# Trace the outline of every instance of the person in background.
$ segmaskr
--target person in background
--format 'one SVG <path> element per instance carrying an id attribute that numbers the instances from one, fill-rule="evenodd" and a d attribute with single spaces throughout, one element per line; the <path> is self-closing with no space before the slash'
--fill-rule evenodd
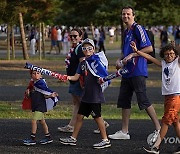
<path id="1" fill-rule="evenodd" d="M 46 54 L 51 54 L 53 48 L 55 48 L 56 54 L 58 54 L 57 45 L 57 31 L 55 26 L 54 25 L 51 29 L 51 35 L 50 33 L 51 37 L 50 35 L 51 39 L 51 44 L 50 51 Z"/>
<path id="2" fill-rule="evenodd" d="M 161 47 L 163 47 L 168 44 L 168 33 L 165 26 L 164 28 L 163 26 L 163 29 L 160 34 Z"/>
<path id="3" fill-rule="evenodd" d="M 62 47 L 62 31 L 60 26 L 58 26 L 57 29 L 57 43 L 59 54 L 61 53 Z"/>
<path id="4" fill-rule="evenodd" d="M 103 51 L 105 53 L 106 50 L 105 49 L 104 42 L 106 38 L 106 35 L 103 27 L 101 27 L 100 30 L 100 35 L 98 45 L 99 43 L 99 52 Z"/>

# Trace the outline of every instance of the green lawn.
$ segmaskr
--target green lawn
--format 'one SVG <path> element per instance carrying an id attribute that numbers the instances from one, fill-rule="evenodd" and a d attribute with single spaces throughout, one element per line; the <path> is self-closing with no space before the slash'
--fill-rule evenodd
<path id="1" fill-rule="evenodd" d="M 21 102 L 11 102 L 13 103 L 7 102 L 0 102 L 0 118 L 7 119 L 31 119 L 31 115 L 32 117 L 31 111 L 25 111 L 21 109 Z M 72 105 L 69 104 L 71 103 L 59 103 L 53 110 L 46 113 L 46 118 L 49 119 L 70 119 L 71 117 L 72 109 Z M 108 104 L 109 103 L 102 105 L 102 115 L 104 119 L 121 119 L 121 109 L 117 109 L 116 105 L 115 103 L 111 104 L 111 103 Z M 149 118 L 145 111 L 140 111 L 137 105 L 132 105 L 131 118 L 132 119 L 149 119 Z M 159 119 L 161 119 L 161 118 L 163 114 L 163 104 L 155 104 L 154 106 Z"/>

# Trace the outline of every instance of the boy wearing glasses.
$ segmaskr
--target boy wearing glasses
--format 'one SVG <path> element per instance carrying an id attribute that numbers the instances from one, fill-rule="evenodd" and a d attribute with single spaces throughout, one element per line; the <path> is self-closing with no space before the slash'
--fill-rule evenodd
<path id="1" fill-rule="evenodd" d="M 97 82 L 99 77 L 98 76 L 100 72 L 101 75 L 107 76 L 107 72 L 105 66 L 101 61 L 101 60 L 97 54 L 94 54 L 95 50 L 95 46 L 93 40 L 89 39 L 85 39 L 83 43 L 82 44 L 82 50 L 86 58 L 79 65 L 75 75 L 73 76 L 68 76 L 67 79 L 71 81 L 75 81 L 79 79 L 81 75 L 83 79 L 83 93 L 77 117 L 77 119 L 74 130 L 72 134 L 73 135 L 68 138 L 61 138 L 59 139 L 62 144 L 67 145 L 76 145 L 77 139 L 78 134 L 81 128 L 83 122 L 84 116 L 88 117 L 90 115 L 93 117 L 97 124 L 100 131 L 102 137 L 102 141 L 99 143 L 93 145 L 93 148 L 99 149 L 109 147 L 111 146 L 110 141 L 107 137 L 104 121 L 101 116 L 101 103 L 105 103 L 105 99 L 102 90 L 101 85 Z"/>
<path id="2" fill-rule="evenodd" d="M 180 111 L 180 58 L 178 54 L 178 52 L 172 44 L 169 44 L 162 48 L 160 52 L 160 57 L 162 58 L 162 62 L 145 53 L 138 50 L 137 49 L 135 42 L 131 42 L 131 46 L 133 49 L 138 55 L 143 57 L 151 61 L 158 66 L 162 67 L 162 93 L 165 97 L 164 108 L 164 115 L 162 118 L 162 122 L 160 132 L 157 141 L 155 141 L 154 145 L 148 149 L 144 148 L 146 152 L 150 153 L 159 154 L 160 143 L 161 143 L 165 136 L 168 130 L 168 127 L 173 124 L 174 127 L 176 132 L 177 137 L 180 138 L 180 121 L 178 114 Z M 174 154 L 176 154 L 180 153 L 180 147 L 178 147 Z"/>

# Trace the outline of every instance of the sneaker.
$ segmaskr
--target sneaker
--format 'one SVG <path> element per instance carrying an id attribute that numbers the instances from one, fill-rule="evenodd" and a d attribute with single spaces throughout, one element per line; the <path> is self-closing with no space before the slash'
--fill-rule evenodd
<path id="1" fill-rule="evenodd" d="M 74 131 L 74 127 L 69 125 L 62 127 L 58 127 L 58 130 L 61 132 L 67 132 L 72 133 Z"/>
<path id="2" fill-rule="evenodd" d="M 157 141 L 160 130 L 155 130 L 154 132 L 149 135 L 148 134 L 147 142 L 150 147 L 152 147 L 155 143 Z"/>
<path id="3" fill-rule="evenodd" d="M 98 149 L 106 148 L 111 146 L 110 140 L 102 140 L 101 142 L 93 145 L 93 148 Z"/>
<path id="4" fill-rule="evenodd" d="M 96 128 L 93 132 L 96 134 L 99 134 L 100 132 L 99 128 L 97 130 Z M 106 130 L 109 126 L 109 125 L 105 120 L 104 122 Z"/>
<path id="5" fill-rule="evenodd" d="M 178 147 L 175 152 L 172 153 L 174 154 L 180 154 L 180 147 Z"/>
<path id="6" fill-rule="evenodd" d="M 36 143 L 36 141 L 31 139 L 25 139 L 24 141 L 23 139 L 23 144 L 26 145 L 35 145 Z"/>
<path id="7" fill-rule="evenodd" d="M 155 147 L 149 148 L 151 149 L 147 149 L 144 147 L 142 148 L 148 153 L 159 154 L 159 152 L 160 150 Z"/>
<path id="8" fill-rule="evenodd" d="M 59 138 L 60 143 L 64 144 L 65 145 L 74 145 L 75 147 L 77 140 L 71 136 L 68 138 Z"/>
<path id="9" fill-rule="evenodd" d="M 114 134 L 110 135 L 107 136 L 111 139 L 130 139 L 130 135 L 127 133 L 123 133 L 122 131 L 118 131 Z"/>
<path id="10" fill-rule="evenodd" d="M 54 141 L 50 138 L 45 138 L 41 140 L 40 139 L 40 144 L 44 144 L 42 145 L 46 144 L 51 143 Z"/>

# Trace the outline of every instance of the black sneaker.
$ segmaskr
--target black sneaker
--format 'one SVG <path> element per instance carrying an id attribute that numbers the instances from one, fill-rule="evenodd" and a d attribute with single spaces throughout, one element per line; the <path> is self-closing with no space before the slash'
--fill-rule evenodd
<path id="1" fill-rule="evenodd" d="M 40 139 L 40 144 L 45 144 L 52 143 L 54 141 L 50 138 L 45 138 L 41 140 Z"/>
<path id="2" fill-rule="evenodd" d="M 23 139 L 23 144 L 26 145 L 35 145 L 36 143 L 36 141 L 31 139 L 25 139 L 24 141 Z"/>
<path id="3" fill-rule="evenodd" d="M 160 150 L 158 148 L 154 147 L 147 149 L 144 147 L 142 148 L 148 153 L 159 154 Z"/>
<path id="4" fill-rule="evenodd" d="M 93 148 L 98 149 L 106 148 L 111 146 L 110 140 L 102 140 L 101 142 L 93 145 Z"/>
<path id="5" fill-rule="evenodd" d="M 174 154 L 180 154 L 180 147 L 178 147 L 175 152 L 172 153 Z"/>
<path id="6" fill-rule="evenodd" d="M 76 139 L 71 136 L 68 138 L 59 138 L 60 143 L 64 144 L 65 145 L 71 145 L 75 146 L 77 141 Z"/>

